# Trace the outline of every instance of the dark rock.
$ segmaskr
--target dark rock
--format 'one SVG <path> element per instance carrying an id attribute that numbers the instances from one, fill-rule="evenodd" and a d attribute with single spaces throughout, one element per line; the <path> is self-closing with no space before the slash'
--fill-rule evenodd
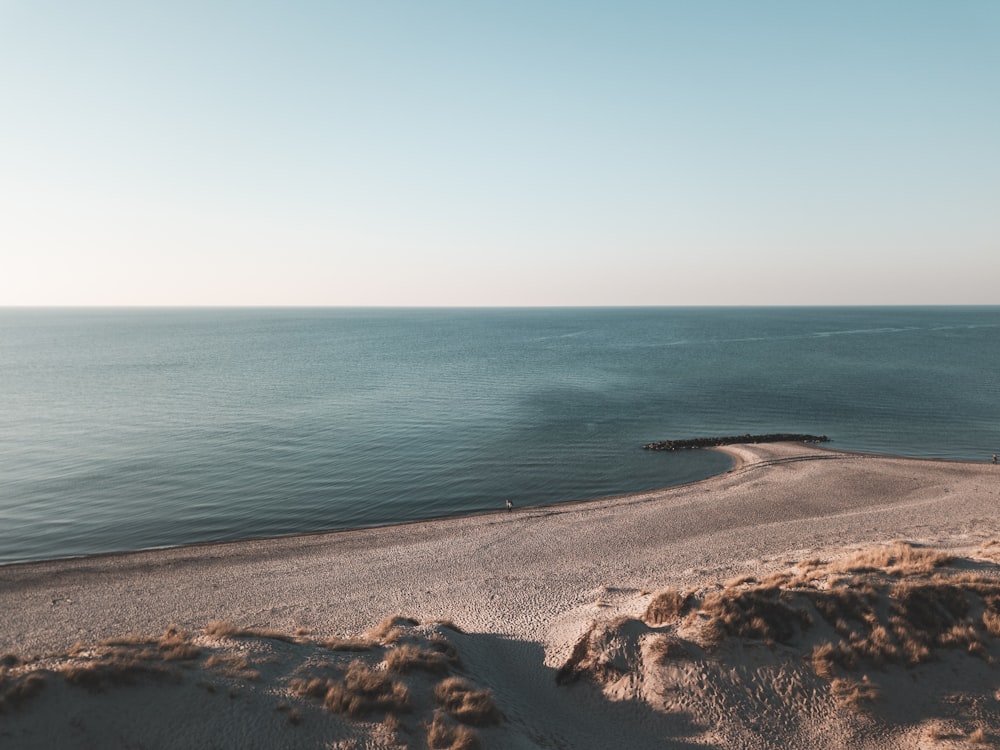
<path id="1" fill-rule="evenodd" d="M 829 442 L 829 437 L 803 434 L 777 433 L 773 434 L 754 435 L 748 434 L 737 436 L 695 438 L 679 440 L 668 440 L 648 443 L 642 446 L 645 450 L 668 451 L 713 447 L 736 444 L 779 442 L 797 442 L 812 443 Z"/>

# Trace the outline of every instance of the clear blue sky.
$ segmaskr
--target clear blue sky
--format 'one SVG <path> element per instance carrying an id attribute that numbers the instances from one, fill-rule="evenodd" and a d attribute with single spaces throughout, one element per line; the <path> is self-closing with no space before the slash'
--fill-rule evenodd
<path id="1" fill-rule="evenodd" d="M 599 305 L 1000 303 L 1000 3 L 995 0 L 608 2 L 186 2 L 0 0 L 0 305 Z"/>

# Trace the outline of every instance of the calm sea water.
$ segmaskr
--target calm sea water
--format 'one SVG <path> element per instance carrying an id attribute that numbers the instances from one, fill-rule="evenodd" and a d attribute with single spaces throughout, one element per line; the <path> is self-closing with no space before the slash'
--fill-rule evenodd
<path id="1" fill-rule="evenodd" d="M 505 498 L 522 507 L 641 490 L 701 479 L 729 468 L 729 459 L 713 452 L 655 453 L 640 450 L 641 443 L 657 439 L 780 431 L 828 434 L 837 448 L 983 461 L 1000 448 L 1000 307 L 976 308 L 417 310 L 0 310 L 0 562 L 377 524 L 502 508 Z"/>

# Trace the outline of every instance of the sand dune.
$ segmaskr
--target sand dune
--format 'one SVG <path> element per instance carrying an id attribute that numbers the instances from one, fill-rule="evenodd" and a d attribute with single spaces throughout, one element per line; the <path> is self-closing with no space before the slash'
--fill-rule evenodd
<path id="1" fill-rule="evenodd" d="M 896 657 L 815 660 L 815 648 L 850 639 L 849 631 L 823 616 L 809 591 L 861 586 L 860 574 L 877 578 L 880 625 L 892 632 L 893 594 L 903 572 L 886 565 L 848 574 L 837 568 L 857 550 L 906 538 L 917 553 L 932 548 L 959 560 L 960 570 L 933 567 L 914 576 L 969 572 L 996 581 L 1000 471 L 996 466 L 856 455 L 791 444 L 729 447 L 738 465 L 728 474 L 683 487 L 605 500 L 385 528 L 0 567 L 0 654 L 10 654 L 3 669 L 0 743 L 5 747 L 457 747 L 592 748 L 619 747 L 946 747 L 998 741 L 1000 653 L 990 628 L 991 593 L 966 592 L 970 609 L 931 637 L 925 662 Z M 761 587 L 792 602 L 775 620 L 791 630 L 708 628 L 722 591 L 743 602 Z M 434 693 L 447 680 L 497 707 L 494 720 L 478 721 Z M 664 588 L 692 596 L 688 609 L 661 623 L 643 615 Z M 348 682 L 365 683 L 353 660 L 371 672 L 376 707 L 351 716 Z M 377 702 L 390 681 L 408 694 L 408 705 Z M 395 612 L 413 619 L 385 630 L 370 631 Z M 813 623 L 803 626 L 795 608 L 806 610 Z M 336 650 L 337 644 L 365 645 L 361 651 Z M 298 680 L 322 680 L 309 692 Z"/>

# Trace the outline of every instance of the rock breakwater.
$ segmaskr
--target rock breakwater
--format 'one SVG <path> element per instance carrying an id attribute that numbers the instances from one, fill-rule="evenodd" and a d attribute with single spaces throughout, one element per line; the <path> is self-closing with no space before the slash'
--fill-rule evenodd
<path id="1" fill-rule="evenodd" d="M 677 440 L 667 440 L 648 443 L 642 446 L 644 450 L 670 451 L 714 447 L 726 445 L 739 444 L 779 442 L 792 442 L 813 443 L 828 442 L 829 438 L 825 435 L 821 436 L 805 434 L 773 433 L 757 435 L 748 434 L 733 436 L 695 438 Z"/>

